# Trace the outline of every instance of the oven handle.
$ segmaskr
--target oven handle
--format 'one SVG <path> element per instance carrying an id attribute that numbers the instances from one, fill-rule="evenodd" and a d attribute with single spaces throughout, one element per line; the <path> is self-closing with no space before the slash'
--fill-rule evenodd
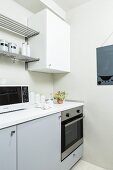
<path id="1" fill-rule="evenodd" d="M 85 118 L 85 116 L 82 117 L 77 119 L 65 125 L 65 127 L 67 127 L 72 124 L 81 120 Z"/>

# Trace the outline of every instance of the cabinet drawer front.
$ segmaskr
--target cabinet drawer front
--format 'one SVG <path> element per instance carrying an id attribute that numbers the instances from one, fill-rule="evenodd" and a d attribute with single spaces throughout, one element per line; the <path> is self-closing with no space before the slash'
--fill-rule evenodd
<path id="1" fill-rule="evenodd" d="M 71 166 L 74 166 L 74 163 L 75 165 L 77 161 L 82 157 L 83 153 L 83 145 L 82 145 L 79 147 L 71 154 L 65 159 L 62 161 L 61 166 L 61 170 L 68 170 L 73 167 Z"/>

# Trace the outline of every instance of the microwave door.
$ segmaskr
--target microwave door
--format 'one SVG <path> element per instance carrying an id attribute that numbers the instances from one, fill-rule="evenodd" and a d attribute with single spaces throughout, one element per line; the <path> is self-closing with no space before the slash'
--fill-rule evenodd
<path id="1" fill-rule="evenodd" d="M 22 96 L 21 91 L 21 87 L 0 87 L 0 106 L 14 104 L 21 103 L 22 101 L 22 99 L 21 94 Z"/>
<path id="2" fill-rule="evenodd" d="M 6 94 L 0 94 L 0 106 L 7 105 L 9 104 L 8 99 L 8 95 Z"/>
<path id="3" fill-rule="evenodd" d="M 22 103 L 22 96 L 21 91 L 21 87 L 14 87 L 10 93 L 9 91 L 9 103 L 12 104 Z"/>

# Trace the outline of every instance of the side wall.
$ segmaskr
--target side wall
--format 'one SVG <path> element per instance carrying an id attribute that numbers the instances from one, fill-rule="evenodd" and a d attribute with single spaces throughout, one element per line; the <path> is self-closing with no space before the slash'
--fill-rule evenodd
<path id="1" fill-rule="evenodd" d="M 54 90 L 60 89 L 65 90 L 68 94 L 68 98 L 80 100 L 85 100 L 85 112 L 86 118 L 85 116 L 84 131 L 85 138 L 84 147 L 84 157 L 83 159 L 90 162 L 110 170 L 113 170 L 113 86 L 97 86 L 96 57 L 96 48 L 102 45 L 102 44 L 106 39 L 113 31 L 113 0 L 91 0 L 85 4 L 69 11 L 68 15 L 68 19 L 71 25 L 71 73 L 66 75 L 56 75 L 54 78 Z M 105 45 L 109 44 L 113 44 L 113 34 L 109 40 L 105 44 Z"/>
<path id="2" fill-rule="evenodd" d="M 43 94 L 49 95 L 53 90 L 53 83 L 52 76 L 51 74 L 47 74 L 34 72 L 29 72 L 25 70 L 25 66 L 24 63 L 18 62 L 17 62 L 14 64 L 12 60 L 4 57 L 0 57 L 0 84 L 20 84 L 18 85 L 26 84 L 30 86 L 30 90 L 32 91 L 39 92 Z M 33 14 L 21 6 L 17 4 L 14 0 L 3 0 L 5 1 L 1 1 L 0 8 L 0 13 L 4 15 L 14 19 L 23 24 L 27 25 L 27 17 L 28 17 Z M 4 39 L 10 42 L 14 42 L 18 44 L 18 47 L 21 47 L 23 42 L 24 42 L 24 39 L 21 37 L 4 30 L 0 29 L 0 39 Z"/>

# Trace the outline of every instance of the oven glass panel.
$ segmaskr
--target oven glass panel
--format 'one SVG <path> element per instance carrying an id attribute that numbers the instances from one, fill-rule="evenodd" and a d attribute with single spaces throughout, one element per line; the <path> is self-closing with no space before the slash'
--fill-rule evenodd
<path id="1" fill-rule="evenodd" d="M 65 128 L 65 144 L 67 147 L 72 143 L 75 141 L 76 142 L 78 137 L 77 128 L 77 123 L 74 123 L 70 125 Z"/>
<path id="2" fill-rule="evenodd" d="M 65 135 L 64 133 L 65 137 L 64 136 L 65 140 L 65 149 L 64 150 L 68 149 L 68 148 L 74 144 L 82 138 L 83 138 L 83 120 L 81 120 L 77 122 L 76 122 L 73 120 L 74 121 L 67 124 L 65 124 Z"/>
<path id="3" fill-rule="evenodd" d="M 5 105 L 15 104 L 23 102 L 22 101 L 21 87 L 0 87 L 0 106 Z"/>

